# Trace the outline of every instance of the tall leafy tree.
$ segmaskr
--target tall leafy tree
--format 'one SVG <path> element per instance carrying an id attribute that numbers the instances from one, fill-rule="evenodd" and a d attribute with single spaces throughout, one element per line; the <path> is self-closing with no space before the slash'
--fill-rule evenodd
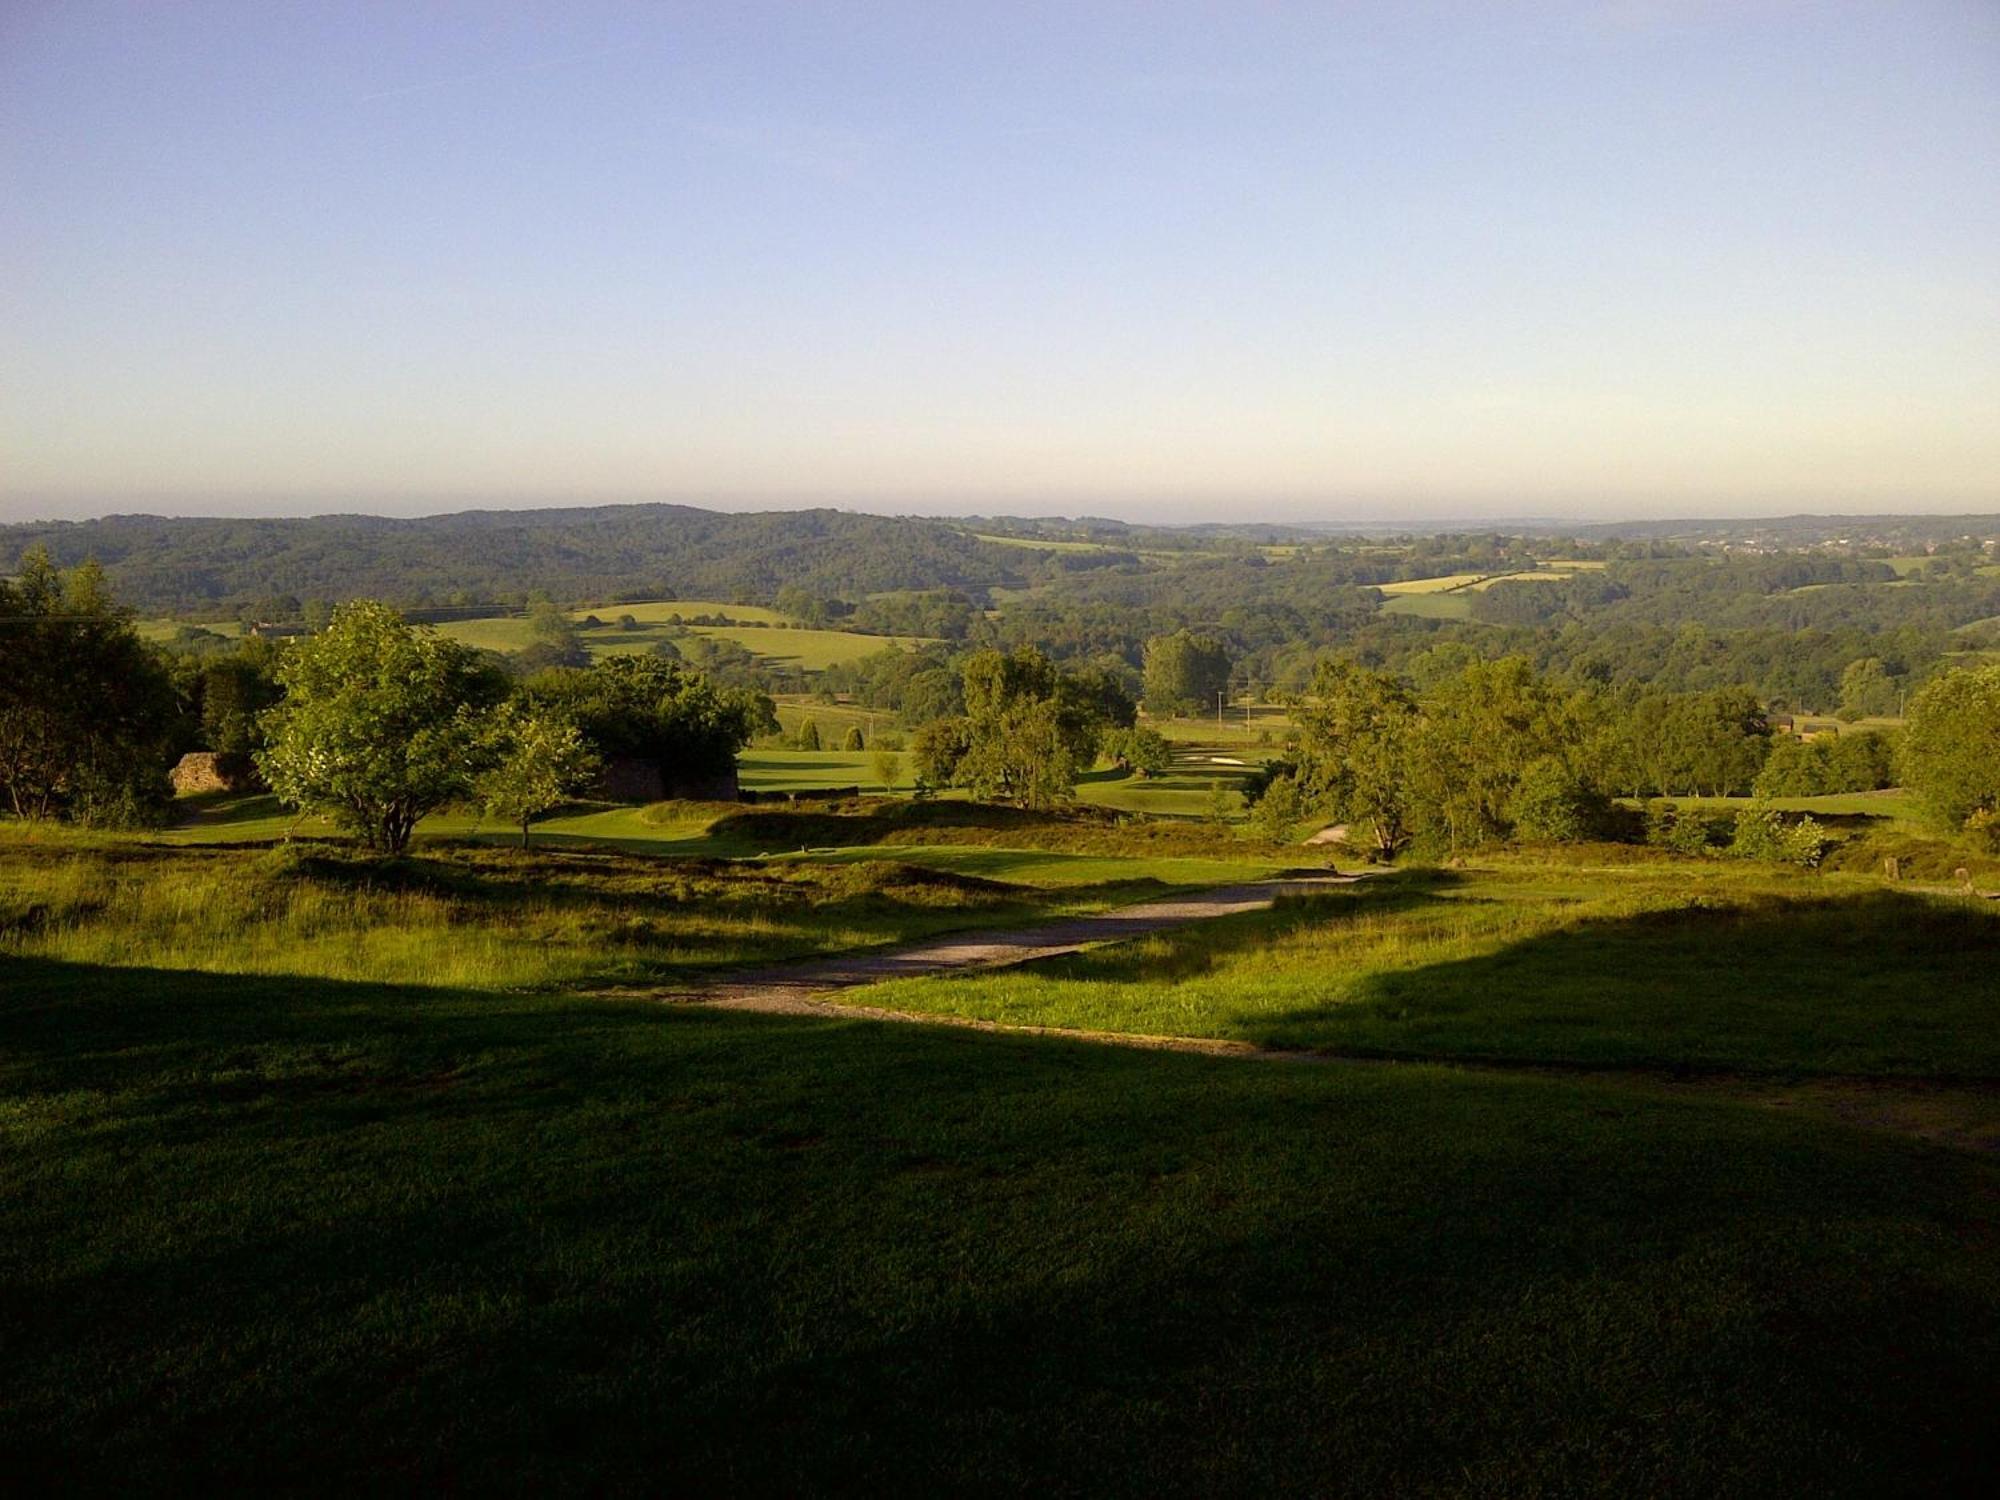
<path id="1" fill-rule="evenodd" d="M 1935 822 L 1945 830 L 1973 832 L 1989 843 L 2000 844 L 2000 665 L 1947 672 L 1931 680 L 1912 697 L 1899 756 L 1904 781 L 1918 796 Z"/>
<path id="2" fill-rule="evenodd" d="M 1073 797 L 1076 778 L 1094 761 L 1105 724 L 1104 683 L 1095 677 L 1085 681 L 1068 675 L 1038 649 L 1022 648 L 1008 654 L 990 650 L 972 653 L 961 665 L 964 714 L 936 721 L 919 732 L 912 748 L 919 778 L 926 786 L 961 785 L 981 798 L 1045 808 Z"/>
<path id="3" fill-rule="evenodd" d="M 487 738 L 479 716 L 499 696 L 501 685 L 468 647 L 406 623 L 396 611 L 375 601 L 356 601 L 337 608 L 326 630 L 291 647 L 278 672 L 286 699 L 261 720 L 268 740 L 256 763 L 275 793 L 288 804 L 322 813 L 376 849 L 403 851 L 421 817 L 468 794 L 486 759 Z"/>
<path id="4" fill-rule="evenodd" d="M 162 818 L 171 794 L 164 768 L 179 709 L 171 679 L 159 656 L 138 639 L 126 614 L 114 605 L 100 569 L 90 562 L 62 574 L 39 547 L 28 551 L 14 580 L 0 579 L 0 793 L 17 816 L 36 818 L 63 816 L 94 823 L 148 823 Z"/>
<path id="5" fill-rule="evenodd" d="M 1149 639 L 1144 646 L 1144 701 L 1149 712 L 1158 715 L 1188 714 L 1215 707 L 1218 694 L 1226 689 L 1232 665 L 1227 649 L 1215 637 L 1195 634 L 1185 628 Z"/>
<path id="6" fill-rule="evenodd" d="M 1297 783 L 1304 805 L 1331 818 L 1367 827 L 1379 855 L 1389 857 L 1410 842 L 1413 809 L 1410 760 L 1420 721 L 1418 704 L 1407 686 L 1396 677 L 1346 662 L 1324 662 L 1315 674 L 1311 693 L 1295 708 Z"/>

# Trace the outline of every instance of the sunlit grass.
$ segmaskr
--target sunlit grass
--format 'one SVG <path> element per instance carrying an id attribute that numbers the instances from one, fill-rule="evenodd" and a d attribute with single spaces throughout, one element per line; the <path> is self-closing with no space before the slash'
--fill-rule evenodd
<path id="1" fill-rule="evenodd" d="M 1597 868 L 1542 868 L 1518 863 L 1462 872 L 1407 872 L 1249 915 L 1008 971 L 901 981 L 862 991 L 861 1003 L 1023 1025 L 1246 1040 L 1268 1045 L 1372 1054 L 1867 1071 L 2000 1074 L 2000 1041 L 1990 1024 L 2000 912 L 1976 898 L 1886 889 L 1879 881 L 1716 862 L 1662 862 Z"/>
<path id="2" fill-rule="evenodd" d="M 1052 911 L 1087 910 L 1130 895 L 1131 881 L 1098 891 L 1076 878 L 1058 893 L 942 868 L 948 861 L 857 858 L 760 864 L 669 863 L 614 855 L 434 847 L 402 861 L 375 862 L 329 846 L 297 845 L 269 850 L 181 850 L 62 841 L 0 843 L 0 954 L 115 966 L 496 988 L 667 981 L 721 968 L 873 946 L 956 928 L 1027 919 Z"/>

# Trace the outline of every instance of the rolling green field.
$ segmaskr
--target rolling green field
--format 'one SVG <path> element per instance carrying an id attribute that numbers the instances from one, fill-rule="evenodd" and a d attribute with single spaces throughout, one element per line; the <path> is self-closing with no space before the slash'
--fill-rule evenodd
<path id="1" fill-rule="evenodd" d="M 727 625 L 686 625 L 694 633 L 738 643 L 771 665 L 813 671 L 856 660 L 890 647 L 907 649 L 922 643 L 921 638 L 870 635 L 847 631 L 791 627 L 776 611 L 764 607 L 695 600 L 672 600 L 607 606 L 570 612 L 578 623 L 594 614 L 603 626 L 580 630 L 580 642 L 595 656 L 648 652 L 671 635 L 670 620 L 675 614 L 687 621 L 698 615 L 720 615 L 738 623 Z M 437 627 L 442 634 L 472 646 L 503 652 L 519 651 L 532 644 L 529 619 L 522 616 L 449 622 Z M 639 628 L 622 630 L 616 622 L 622 616 L 631 615 Z"/>
<path id="2" fill-rule="evenodd" d="M 1263 1063 L 831 1018 L 731 1014 L 595 993 L 160 968 L 155 948 L 22 952 L 0 951 L 0 1227 L 9 1328 L 0 1443 L 17 1486 L 344 1490 L 376 1485 L 593 1492 L 676 1486 L 758 1492 L 901 1488 L 1197 1495 L 1325 1490 L 1450 1494 L 1968 1492 L 1998 1456 L 1990 1402 L 2000 1360 L 2000 1160 L 1891 1132 L 1841 1118 L 1603 1077 L 1401 1063 Z M 1991 912 L 1836 879 L 1658 864 L 1400 874 L 1323 898 L 999 975 L 860 991 L 898 1004 L 1436 1058 L 1995 1076 Z M 673 923 L 676 885 L 733 879 L 709 865 L 597 857 L 536 868 L 474 850 L 445 874 L 459 908 L 431 947 L 515 925 L 508 902 L 566 898 L 564 921 Z M 807 888 L 792 935 L 807 943 L 818 921 L 904 923 L 909 878 L 842 892 L 840 864 L 753 875 Z M 358 867 L 304 878 L 379 904 L 411 893 Z M 79 879 L 80 925 L 125 928 L 126 900 Z M 208 869 L 199 885 L 231 915 L 280 909 Z M 359 952 L 367 920 L 319 928 L 302 951 Z M 138 851 L 134 859 L 265 861 L 258 851 Z M 164 895 L 129 907 L 155 933 Z M 611 928 L 555 951 L 603 953 Z"/>

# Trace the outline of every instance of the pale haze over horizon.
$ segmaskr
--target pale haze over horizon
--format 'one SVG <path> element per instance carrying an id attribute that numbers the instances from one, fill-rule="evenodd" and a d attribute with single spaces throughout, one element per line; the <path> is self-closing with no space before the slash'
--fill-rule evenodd
<path id="1" fill-rule="evenodd" d="M 158 5 L 20 2 L 0 7 L 0 521 L 109 513 L 392 512 L 658 499 L 731 508 L 824 504 L 886 512 L 1079 513 L 1158 521 L 1721 515 L 1816 511 L 2000 511 L 2000 5 L 1990 0 L 1295 4 Z"/>

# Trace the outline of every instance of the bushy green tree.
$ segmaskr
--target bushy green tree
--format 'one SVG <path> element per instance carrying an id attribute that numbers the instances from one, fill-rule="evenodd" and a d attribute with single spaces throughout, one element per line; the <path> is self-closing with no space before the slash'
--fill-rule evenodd
<path id="1" fill-rule="evenodd" d="M 1263 836 L 1275 843 L 1289 843 L 1296 837 L 1299 826 L 1305 816 L 1305 807 L 1296 778 L 1292 774 L 1286 773 L 1272 778 L 1265 786 L 1252 807 L 1252 822 Z"/>
<path id="2" fill-rule="evenodd" d="M 892 792 L 902 775 L 902 757 L 896 750 L 881 746 L 873 754 L 872 767 L 875 778 L 884 792 Z"/>
<path id="3" fill-rule="evenodd" d="M 1232 664 L 1227 649 L 1214 637 L 1195 634 L 1184 628 L 1172 633 L 1153 637 L 1144 644 L 1144 700 L 1149 713 L 1166 716 L 1205 711 L 1215 706 L 1218 694 L 1226 689 Z"/>
<path id="4" fill-rule="evenodd" d="M 404 851 L 418 820 L 433 810 L 468 795 L 484 764 L 487 740 L 480 716 L 499 696 L 499 685 L 470 649 L 427 629 L 409 626 L 394 609 L 372 600 L 340 605 L 324 632 L 293 644 L 277 673 L 286 698 L 260 720 L 268 742 L 256 760 L 273 792 L 289 805 L 320 812 L 376 849 Z"/>
<path id="5" fill-rule="evenodd" d="M 935 791 L 953 785 L 968 748 L 968 722 L 962 715 L 934 720 L 918 729 L 911 740 L 911 755 L 918 787 L 921 792 Z"/>
<path id="6" fill-rule="evenodd" d="M 822 750 L 822 739 L 816 721 L 809 717 L 802 721 L 795 735 L 795 745 L 799 750 L 816 752 Z"/>
<path id="7" fill-rule="evenodd" d="M 1603 836 L 1609 819 L 1611 801 L 1599 788 L 1558 757 L 1547 754 L 1526 766 L 1513 793 L 1511 809 L 1515 835 L 1536 842 L 1575 843 Z"/>
<path id="8" fill-rule="evenodd" d="M 1076 778 L 1094 761 L 1104 729 L 1103 709 L 1095 685 L 1072 678 L 1039 650 L 1024 647 L 1011 653 L 984 650 L 968 656 L 961 665 L 963 713 L 924 727 L 913 746 L 919 780 L 925 786 L 960 785 L 982 799 L 1010 801 L 1045 808 L 1073 797 Z"/>
<path id="9" fill-rule="evenodd" d="M 651 655 L 616 655 L 603 658 L 585 670 L 561 669 L 538 674 L 523 686 L 530 701 L 559 708 L 576 724 L 592 747 L 602 756 L 628 756 L 658 764 L 669 781 L 706 779 L 731 767 L 739 750 L 757 734 L 777 731 L 776 713 L 769 697 L 754 690 L 721 686 L 686 664 Z"/>
<path id="10" fill-rule="evenodd" d="M 1818 866 L 1831 842 L 1822 826 L 1809 815 L 1790 820 L 1762 801 L 1736 813 L 1728 852 L 1732 857 L 1798 865 L 1810 869 Z"/>
<path id="11" fill-rule="evenodd" d="M 1910 699 L 1900 758 L 1905 784 L 1915 792 L 1938 827 L 1954 832 L 1969 831 L 2000 845 L 2000 669 L 2000 665 L 1947 672 L 1931 680 Z"/>
<path id="12" fill-rule="evenodd" d="M 574 722 L 558 711 L 516 700 L 499 706 L 486 722 L 485 770 L 477 777 L 476 788 L 483 811 L 520 828 L 523 849 L 530 847 L 530 824 L 534 817 L 556 806 L 586 783 L 600 763 Z"/>
<path id="13" fill-rule="evenodd" d="M 1310 695 L 1295 709 L 1297 782 L 1306 806 L 1335 820 L 1366 826 L 1379 857 L 1390 857 L 1409 843 L 1413 797 L 1409 774 L 1413 743 L 1421 722 L 1415 696 L 1399 678 L 1337 660 L 1320 665 Z"/>
<path id="14" fill-rule="evenodd" d="M 1869 717 L 1894 715 L 1900 704 L 1901 685 L 1878 656 L 1856 659 L 1844 669 L 1840 681 L 1839 717 L 1849 721 Z"/>
<path id="15" fill-rule="evenodd" d="M 13 581 L 0 577 L 0 793 L 17 816 L 40 819 L 58 817 L 99 824 L 147 824 L 162 819 L 172 794 L 164 773 L 179 710 L 170 676 L 159 655 L 139 640 L 126 613 L 114 605 L 100 569 L 92 562 L 63 574 L 38 547 L 27 552 Z"/>
<path id="16" fill-rule="evenodd" d="M 1170 745 L 1158 731 L 1143 727 L 1108 729 L 1102 737 L 1100 751 L 1121 769 L 1148 778 L 1164 773 L 1171 766 L 1172 754 Z"/>
<path id="17" fill-rule="evenodd" d="M 866 748 L 865 737 L 862 728 L 858 725 L 850 725 L 843 738 L 842 749 L 848 752 L 859 752 Z"/>

